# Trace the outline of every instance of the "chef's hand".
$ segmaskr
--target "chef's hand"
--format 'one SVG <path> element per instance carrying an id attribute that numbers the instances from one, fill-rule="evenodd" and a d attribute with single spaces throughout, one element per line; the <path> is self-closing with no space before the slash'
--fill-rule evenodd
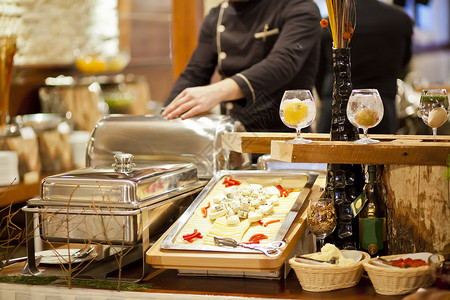
<path id="1" fill-rule="evenodd" d="M 186 119 L 209 111 L 217 105 L 225 101 L 230 101 L 242 98 L 243 94 L 240 88 L 234 80 L 228 78 L 221 81 L 205 86 L 191 87 L 184 90 L 166 107 L 162 113 L 162 116 L 171 119 L 175 118 L 179 116 L 182 119 Z"/>

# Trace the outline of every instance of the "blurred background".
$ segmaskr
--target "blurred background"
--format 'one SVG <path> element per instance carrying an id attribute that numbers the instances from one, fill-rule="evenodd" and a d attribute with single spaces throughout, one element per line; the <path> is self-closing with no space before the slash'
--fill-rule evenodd
<path id="1" fill-rule="evenodd" d="M 221 0 L 77 0 L 67 2 L 52 0 L 32 1 L 28 0 L 2 0 L 1 13 L 19 16 L 20 22 L 10 100 L 10 117 L 54 110 L 49 104 L 55 96 L 49 96 L 53 89 L 38 92 L 42 87 L 57 86 L 88 86 L 93 82 L 98 82 L 101 86 L 105 100 L 113 113 L 118 112 L 143 114 L 157 112 L 169 93 L 172 83 L 183 69 L 196 43 L 199 28 L 203 16 Z M 414 33 L 414 55 L 405 79 L 407 85 L 401 91 L 401 118 L 414 113 L 411 106 L 415 96 L 409 88 L 418 89 L 429 85 L 450 86 L 449 12 L 450 6 L 448 0 L 384 0 L 389 3 L 401 6 L 416 22 Z M 316 0 L 324 16 L 326 15 L 325 0 Z M 403 133 L 415 133 L 413 129 L 405 129 Z M 133 107 L 129 107 L 131 102 L 136 102 Z M 127 83 L 132 86 L 126 90 Z"/>

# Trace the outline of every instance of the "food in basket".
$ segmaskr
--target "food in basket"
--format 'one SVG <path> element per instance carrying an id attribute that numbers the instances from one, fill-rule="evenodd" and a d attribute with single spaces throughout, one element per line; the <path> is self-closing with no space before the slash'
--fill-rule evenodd
<path id="1" fill-rule="evenodd" d="M 298 278 L 303 290 L 314 292 L 322 292 L 336 290 L 354 286 L 359 282 L 364 269 L 362 264 L 371 258 L 368 253 L 362 251 L 350 250 L 339 250 L 332 244 L 326 244 L 320 253 L 308 254 L 302 255 L 310 258 L 314 257 L 323 260 L 328 260 L 334 257 L 339 257 L 338 264 L 311 262 L 307 260 L 295 257 L 289 260 L 290 265 L 294 270 Z"/>
<path id="2" fill-rule="evenodd" d="M 215 184 L 208 194 L 198 206 L 193 214 L 183 227 L 176 238 L 174 243 L 183 244 L 192 244 L 215 245 L 213 237 L 228 237 L 242 243 L 268 243 L 272 241 L 308 179 L 306 174 L 295 178 L 272 177 L 262 178 L 234 178 L 230 176 L 225 176 Z M 197 238 L 192 239 L 190 234 L 197 233 Z M 252 237 L 256 235 L 263 237 L 256 240 Z M 187 239 L 182 237 L 187 235 Z"/>
<path id="3" fill-rule="evenodd" d="M 373 258 L 363 264 L 365 269 L 367 272 L 376 292 L 379 294 L 388 295 L 400 295 L 413 292 L 420 288 L 428 288 L 433 282 L 428 264 L 422 266 L 410 267 L 395 267 L 382 263 L 378 258 Z M 426 262 L 432 253 L 424 253 L 398 254 L 399 255 L 383 256 L 382 258 L 392 263 L 409 260 L 408 259 L 417 261 L 422 260 Z"/>
<path id="4" fill-rule="evenodd" d="M 408 268 L 413 267 L 411 268 L 425 266 L 429 265 L 427 263 L 427 262 L 422 259 L 414 259 L 407 257 L 409 258 L 402 259 L 404 258 L 394 259 L 389 261 L 392 265 L 403 268 Z"/>
<path id="5" fill-rule="evenodd" d="M 327 243 L 321 248 L 321 252 L 314 253 L 314 254 L 310 256 L 310 258 L 323 261 L 329 261 L 333 259 L 334 259 L 335 263 L 333 264 L 344 265 L 351 265 L 356 263 L 355 259 L 349 258 L 345 258 L 340 250 L 334 245 L 333 244 Z"/>

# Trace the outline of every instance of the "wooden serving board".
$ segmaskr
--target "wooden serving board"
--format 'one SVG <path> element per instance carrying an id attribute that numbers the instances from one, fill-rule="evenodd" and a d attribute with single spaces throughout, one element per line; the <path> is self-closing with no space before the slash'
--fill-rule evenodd
<path id="1" fill-rule="evenodd" d="M 431 135 L 370 135 L 370 137 L 382 141 L 376 144 L 361 145 L 350 142 L 330 141 L 330 134 L 302 134 L 303 137 L 314 140 L 309 144 L 286 144 L 285 141 L 293 138 L 296 134 L 282 133 L 226 133 L 223 138 L 223 147 L 230 150 L 246 153 L 270 153 L 272 159 L 290 162 L 339 163 L 377 164 L 416 165 L 446 165 L 447 158 L 450 154 L 450 136 L 439 136 L 436 142 Z"/>
<path id="2" fill-rule="evenodd" d="M 306 210 L 308 201 L 305 201 L 298 215 L 292 224 L 285 237 L 286 247 L 278 257 L 272 258 L 267 257 L 263 254 L 256 253 L 244 253 L 224 252 L 202 251 L 163 249 L 159 246 L 171 229 L 167 230 L 165 234 L 146 252 L 146 262 L 156 268 L 177 269 L 206 270 L 231 271 L 241 271 L 274 272 L 280 269 L 297 243 L 307 227 L 306 216 Z M 323 193 L 318 185 L 314 185 L 307 199 L 314 197 L 320 197 Z"/>

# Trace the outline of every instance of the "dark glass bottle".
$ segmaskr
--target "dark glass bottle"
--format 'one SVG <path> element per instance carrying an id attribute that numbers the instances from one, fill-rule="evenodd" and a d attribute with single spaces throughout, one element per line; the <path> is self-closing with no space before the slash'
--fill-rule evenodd
<path id="1" fill-rule="evenodd" d="M 327 196 L 334 199 L 337 213 L 337 228 L 327 240 L 327 242 L 334 243 L 339 249 L 359 249 L 359 240 L 358 219 L 352 217 L 351 204 L 362 192 L 364 184 L 364 178 L 362 168 L 360 164 L 328 164 L 327 169 L 327 179 L 326 190 Z M 346 116 L 346 111 L 348 100 L 352 90 L 351 75 L 350 52 L 350 48 L 342 48 L 338 49 L 333 49 L 333 63 L 334 77 L 332 103 L 331 138 L 332 141 L 353 141 L 358 139 L 358 131 L 350 122 Z"/>
<path id="2" fill-rule="evenodd" d="M 386 255 L 387 253 L 386 236 L 386 209 L 381 187 L 381 183 L 377 176 L 377 169 L 375 165 L 368 165 L 368 182 L 365 190 L 367 198 L 365 205 L 359 214 L 359 220 L 360 242 L 361 249 L 367 251 L 371 256 Z"/>

